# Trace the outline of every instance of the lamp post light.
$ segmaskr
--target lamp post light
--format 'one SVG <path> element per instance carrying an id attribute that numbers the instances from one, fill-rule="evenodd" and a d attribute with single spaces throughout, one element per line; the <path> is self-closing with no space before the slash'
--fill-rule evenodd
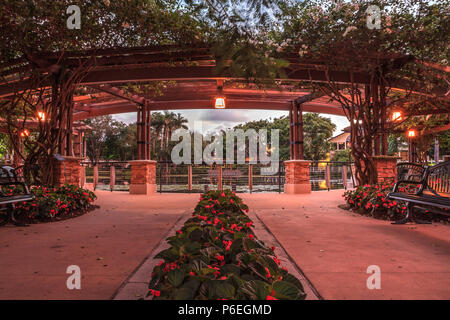
<path id="1" fill-rule="evenodd" d="M 217 109 L 224 109 L 226 108 L 225 99 L 224 97 L 216 97 L 214 107 Z"/>
<path id="2" fill-rule="evenodd" d="M 409 139 L 415 138 L 417 134 L 415 130 L 414 129 L 410 129 L 407 134 Z"/>
<path id="3" fill-rule="evenodd" d="M 392 121 L 394 121 L 395 122 L 403 120 L 402 119 L 402 113 L 400 111 L 396 111 L 392 113 L 392 119 L 391 117 Z"/>
<path id="4" fill-rule="evenodd" d="M 21 131 L 20 134 L 21 137 L 28 137 L 30 133 L 28 129 L 25 129 Z"/>
<path id="5" fill-rule="evenodd" d="M 45 112 L 41 111 L 40 110 L 37 114 L 38 118 L 40 121 L 44 121 L 46 120 L 46 116 Z"/>
<path id="6" fill-rule="evenodd" d="M 410 129 L 407 131 L 408 145 L 408 160 L 409 162 L 413 162 L 416 160 L 415 153 L 416 155 L 415 149 L 415 145 L 414 140 L 417 136 L 417 133 L 415 129 Z"/>

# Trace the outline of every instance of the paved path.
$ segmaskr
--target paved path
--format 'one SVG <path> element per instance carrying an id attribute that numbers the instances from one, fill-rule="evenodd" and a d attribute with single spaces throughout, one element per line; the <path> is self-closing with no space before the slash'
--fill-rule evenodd
<path id="1" fill-rule="evenodd" d="M 99 198 L 97 203 L 102 208 L 79 217 L 58 222 L 35 225 L 25 228 L 19 228 L 11 226 L 0 228 L 0 299 L 110 299 L 120 286 L 160 241 L 187 208 L 193 208 L 199 196 L 189 195 L 177 195 L 177 201 L 168 201 L 166 196 L 155 195 L 155 197 L 131 196 L 127 193 L 101 191 L 97 191 Z M 66 268 L 70 265 L 79 265 L 82 275 L 81 290 L 68 290 L 66 286 Z"/>
<path id="2" fill-rule="evenodd" d="M 325 299 L 450 299 L 450 226 L 441 224 L 425 225 L 392 225 L 388 222 L 362 216 L 337 208 L 337 204 L 342 204 L 342 191 L 315 192 L 310 195 L 277 195 L 272 197 L 260 194 L 244 195 L 245 202 L 254 209 L 259 218 L 263 221 Z M 369 265 L 378 265 L 381 269 L 381 290 L 367 290 L 366 281 L 369 276 L 366 272 Z"/>

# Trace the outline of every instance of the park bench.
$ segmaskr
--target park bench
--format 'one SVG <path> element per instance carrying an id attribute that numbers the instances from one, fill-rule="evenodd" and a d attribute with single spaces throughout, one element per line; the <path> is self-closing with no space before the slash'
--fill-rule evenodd
<path id="1" fill-rule="evenodd" d="M 412 219 L 417 223 L 431 223 L 414 218 L 414 208 L 419 208 L 434 213 L 446 215 L 450 215 L 450 161 L 445 162 L 434 166 L 427 167 L 423 167 L 419 165 L 410 163 L 402 163 L 397 166 L 398 174 L 398 180 L 394 186 L 392 192 L 388 194 L 387 198 L 406 202 L 407 212 L 406 217 L 392 224 L 405 224 L 408 220 Z M 399 186 L 403 184 L 412 184 L 417 186 L 415 193 L 399 192 Z"/>
<path id="2" fill-rule="evenodd" d="M 34 199 L 34 195 L 30 193 L 29 188 L 21 178 L 18 173 L 23 168 L 19 167 L 15 168 L 8 166 L 0 166 L 0 211 L 7 214 L 0 214 L 0 226 L 7 224 L 9 222 L 15 225 L 20 226 L 26 226 L 26 224 L 21 223 L 16 220 L 14 216 L 14 211 L 16 203 L 29 201 Z M 4 187 L 14 187 L 16 186 L 22 186 L 23 193 L 18 195 L 10 195 L 4 192 Z"/>

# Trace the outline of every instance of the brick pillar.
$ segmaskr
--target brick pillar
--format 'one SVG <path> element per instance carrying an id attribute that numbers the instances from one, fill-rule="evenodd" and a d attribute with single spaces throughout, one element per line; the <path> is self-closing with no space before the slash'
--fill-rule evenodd
<path id="1" fill-rule="evenodd" d="M 312 162 L 305 160 L 290 160 L 285 162 L 285 174 L 286 180 L 285 189 L 285 193 L 290 194 L 296 194 L 311 193 L 310 172 L 309 174 L 310 163 Z"/>
<path id="2" fill-rule="evenodd" d="M 381 156 L 373 156 L 377 172 L 378 180 L 378 182 L 389 181 L 396 181 L 397 175 L 397 163 L 398 159 L 401 159 L 399 157 L 391 156 L 385 156 L 379 155 Z"/>
<path id="3" fill-rule="evenodd" d="M 80 161 L 83 159 L 78 157 L 64 156 L 64 161 L 57 160 L 56 158 L 52 158 L 52 165 L 54 170 L 53 175 L 53 186 L 61 186 L 67 184 L 81 186 L 82 173 Z"/>
<path id="4" fill-rule="evenodd" d="M 131 167 L 131 175 L 130 194 L 150 194 L 156 192 L 156 161 L 152 160 L 136 160 L 130 161 Z"/>

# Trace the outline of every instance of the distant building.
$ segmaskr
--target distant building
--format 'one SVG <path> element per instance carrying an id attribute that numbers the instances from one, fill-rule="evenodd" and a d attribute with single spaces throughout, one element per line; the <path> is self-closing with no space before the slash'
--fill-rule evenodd
<path id="1" fill-rule="evenodd" d="M 350 144 L 350 133 L 348 132 L 344 132 L 342 133 L 329 139 L 330 143 L 332 143 L 332 148 L 334 151 L 345 150 L 349 148 Z"/>

